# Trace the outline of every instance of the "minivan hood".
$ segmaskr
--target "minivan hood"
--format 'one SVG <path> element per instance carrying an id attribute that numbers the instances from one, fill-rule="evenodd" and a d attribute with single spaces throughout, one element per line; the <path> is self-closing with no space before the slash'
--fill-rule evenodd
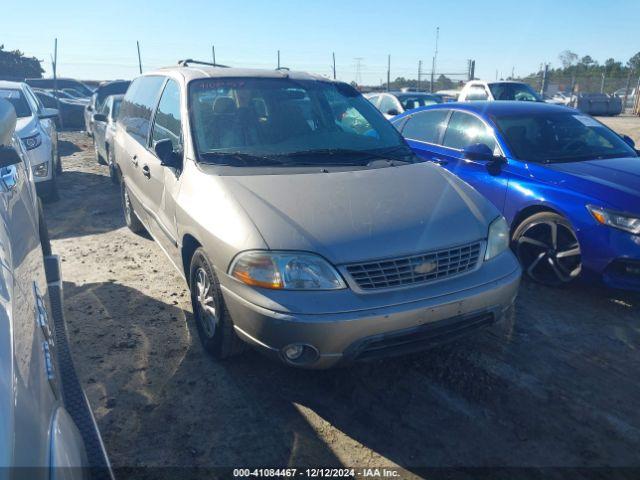
<path id="1" fill-rule="evenodd" d="M 429 162 L 395 167 L 324 173 L 315 170 L 310 173 L 236 176 L 223 176 L 219 177 L 252 220 L 270 249 L 311 251 L 322 255 L 335 264 L 339 264 L 419 253 L 450 246 L 463 244 L 486 238 L 488 225 L 499 214 L 496 209 L 473 189 L 442 168 Z"/>

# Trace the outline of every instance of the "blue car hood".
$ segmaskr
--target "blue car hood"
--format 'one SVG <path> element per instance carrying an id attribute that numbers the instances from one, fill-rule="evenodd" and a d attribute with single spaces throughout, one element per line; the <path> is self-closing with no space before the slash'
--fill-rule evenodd
<path id="1" fill-rule="evenodd" d="M 640 211 L 640 157 L 620 158 L 561 163 L 545 165 L 545 168 L 556 172 L 570 175 L 560 182 L 565 187 L 582 191 L 602 200 L 615 205 L 624 210 Z"/>

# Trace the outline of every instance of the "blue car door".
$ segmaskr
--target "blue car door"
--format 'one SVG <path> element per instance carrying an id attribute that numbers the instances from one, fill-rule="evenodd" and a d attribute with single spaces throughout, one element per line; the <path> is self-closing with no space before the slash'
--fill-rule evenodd
<path id="1" fill-rule="evenodd" d="M 481 143 L 486 145 L 497 155 L 501 155 L 502 151 L 496 140 L 493 130 L 479 117 L 467 112 L 454 110 L 450 116 L 437 152 L 437 162 L 472 186 L 487 198 L 502 212 L 504 208 L 505 199 L 509 178 L 508 166 L 484 160 L 471 160 L 464 157 L 463 149 L 471 145 Z"/>

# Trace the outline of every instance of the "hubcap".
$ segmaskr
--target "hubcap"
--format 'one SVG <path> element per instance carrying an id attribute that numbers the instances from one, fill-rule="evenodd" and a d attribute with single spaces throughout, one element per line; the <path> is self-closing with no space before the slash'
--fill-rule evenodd
<path id="1" fill-rule="evenodd" d="M 130 223 L 131 217 L 131 208 L 129 196 L 127 191 L 125 187 L 123 187 L 124 210 L 127 223 Z"/>
<path id="2" fill-rule="evenodd" d="M 517 240 L 516 253 L 528 276 L 537 282 L 553 285 L 557 285 L 569 283 L 579 275 L 581 270 L 581 253 L 579 243 L 572 229 L 565 225 L 550 220 L 531 224 L 527 228 Z"/>
<path id="3" fill-rule="evenodd" d="M 202 326 L 208 338 L 210 338 L 214 336 L 218 321 L 216 308 L 213 296 L 213 289 L 211 281 L 206 271 L 202 268 L 198 268 L 195 277 L 195 286 L 194 299 L 198 309 L 199 317 Z"/>

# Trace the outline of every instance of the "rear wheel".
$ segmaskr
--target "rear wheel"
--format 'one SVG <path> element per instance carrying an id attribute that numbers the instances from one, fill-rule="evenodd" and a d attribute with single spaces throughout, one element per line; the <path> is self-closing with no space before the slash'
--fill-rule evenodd
<path id="1" fill-rule="evenodd" d="M 566 285 L 572 282 L 579 276 L 582 267 L 580 246 L 576 235 L 570 223 L 562 216 L 552 212 L 541 212 L 526 219 L 518 226 L 513 235 L 512 242 L 513 248 L 520 262 L 527 277 L 539 283 L 555 287 Z"/>
<path id="2" fill-rule="evenodd" d="M 121 197 L 125 222 L 128 228 L 133 232 L 137 234 L 141 234 L 145 231 L 145 227 L 139 219 L 136 214 L 133 206 L 131 202 L 128 190 L 124 182 L 121 182 Z"/>
<path id="3" fill-rule="evenodd" d="M 106 165 L 106 162 L 102 156 L 99 152 L 98 146 L 96 141 L 94 137 L 94 152 L 96 160 L 97 163 L 101 165 Z"/>
<path id="4" fill-rule="evenodd" d="M 112 183 L 117 185 L 120 181 L 115 162 L 115 158 L 111 148 L 107 148 L 107 161 L 109 169 L 109 172 Z"/>
<path id="5" fill-rule="evenodd" d="M 192 257 L 190 269 L 190 288 L 193 311 L 200 339 L 205 350 L 218 359 L 223 359 L 241 353 L 244 349 L 244 344 L 235 333 L 230 315 L 226 307 L 215 272 L 206 254 L 202 248 L 198 248 Z"/>

